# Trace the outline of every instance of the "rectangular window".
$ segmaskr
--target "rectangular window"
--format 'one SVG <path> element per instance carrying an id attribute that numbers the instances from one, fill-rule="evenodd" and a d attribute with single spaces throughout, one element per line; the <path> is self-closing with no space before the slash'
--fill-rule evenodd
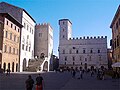
<path id="1" fill-rule="evenodd" d="M 8 25 L 8 20 L 6 24 Z"/>
<path id="2" fill-rule="evenodd" d="M 8 31 L 7 30 L 5 36 L 7 39 L 8 33 Z"/>
<path id="3" fill-rule="evenodd" d="M 119 45 L 119 37 L 117 35 L 117 48 Z"/>
<path id="4" fill-rule="evenodd" d="M 29 27 L 27 24 L 27 29 L 28 31 Z"/>
<path id="5" fill-rule="evenodd" d="M 15 54 L 15 48 L 13 48 L 13 54 Z"/>
<path id="6" fill-rule="evenodd" d="M 24 44 L 22 44 L 22 50 L 24 50 Z"/>
<path id="7" fill-rule="evenodd" d="M 31 32 L 31 26 L 30 28 L 30 34 Z"/>
<path id="8" fill-rule="evenodd" d="M 16 35 L 14 35 L 14 41 L 16 41 Z"/>
<path id="9" fill-rule="evenodd" d="M 15 29 L 16 31 L 16 27 L 15 25 Z"/>
<path id="10" fill-rule="evenodd" d="M 32 35 L 33 33 L 33 28 L 32 30 Z"/>
<path id="11" fill-rule="evenodd" d="M 65 54 L 65 50 L 63 50 L 63 54 Z"/>
<path id="12" fill-rule="evenodd" d="M 24 28 L 26 28 L 26 24 L 24 22 Z"/>
<path id="13" fill-rule="evenodd" d="M 12 40 L 12 33 L 10 33 L 10 40 Z"/>
<path id="14" fill-rule="evenodd" d="M 78 50 L 76 50 L 76 54 L 78 54 Z"/>
<path id="15" fill-rule="evenodd" d="M 18 54 L 18 48 L 17 50 L 17 56 Z"/>
<path id="16" fill-rule="evenodd" d="M 29 39 L 29 35 L 27 35 L 27 39 Z"/>
<path id="17" fill-rule="evenodd" d="M 20 30 L 21 29 L 18 29 L 18 33 Z"/>
<path id="18" fill-rule="evenodd" d="M 19 37 L 17 37 L 17 42 L 19 42 Z"/>
<path id="19" fill-rule="evenodd" d="M 29 53 L 31 48 L 32 47 L 29 47 Z"/>
<path id="20" fill-rule="evenodd" d="M 4 52 L 7 52 L 7 46 L 5 44 L 4 48 Z"/>
<path id="21" fill-rule="evenodd" d="M 67 61 L 67 56 L 65 56 L 65 61 Z"/>
<path id="22" fill-rule="evenodd" d="M 64 22 L 63 20 L 63 24 L 64 26 Z"/>
<path id="23" fill-rule="evenodd" d="M 84 48 L 83 53 L 85 53 L 85 49 Z"/>
<path id="24" fill-rule="evenodd" d="M 98 53 L 100 53 L 100 50 L 98 50 Z"/>
<path id="25" fill-rule="evenodd" d="M 26 52 L 28 50 L 28 46 L 26 46 Z"/>
<path id="26" fill-rule="evenodd" d="M 11 29 L 13 26 L 13 24 L 11 24 Z"/>
<path id="27" fill-rule="evenodd" d="M 93 50 L 91 48 L 90 53 L 93 53 Z"/>
<path id="28" fill-rule="evenodd" d="M 9 47 L 9 53 L 11 53 L 11 47 Z"/>
<path id="29" fill-rule="evenodd" d="M 75 61 L 75 57 L 73 55 L 72 59 L 73 57 L 73 61 Z"/>
<path id="30" fill-rule="evenodd" d="M 116 24 L 116 29 L 118 29 L 118 21 Z"/>

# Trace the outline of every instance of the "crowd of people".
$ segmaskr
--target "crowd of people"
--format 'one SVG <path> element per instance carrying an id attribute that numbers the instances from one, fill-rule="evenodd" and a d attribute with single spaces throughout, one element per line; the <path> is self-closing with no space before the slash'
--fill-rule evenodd
<path id="1" fill-rule="evenodd" d="M 77 69 L 72 69 L 74 68 L 68 70 L 68 69 L 65 70 L 60 70 L 60 72 L 63 71 L 62 72 L 66 71 L 71 72 L 72 78 L 83 79 L 84 75 L 84 73 L 89 74 L 91 77 L 96 76 L 97 79 L 100 80 L 104 80 L 105 74 L 105 69 L 101 68 L 97 69 L 81 69 L 83 68 Z"/>

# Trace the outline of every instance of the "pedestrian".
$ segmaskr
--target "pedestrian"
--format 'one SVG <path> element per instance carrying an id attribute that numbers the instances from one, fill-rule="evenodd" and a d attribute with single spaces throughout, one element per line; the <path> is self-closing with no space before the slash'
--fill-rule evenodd
<path id="1" fill-rule="evenodd" d="M 106 71 L 102 70 L 102 80 L 104 80 L 105 76 L 105 72 Z"/>
<path id="2" fill-rule="evenodd" d="M 74 69 L 73 68 L 72 77 L 75 78 L 76 73 Z"/>
<path id="3" fill-rule="evenodd" d="M 10 69 L 5 70 L 7 71 L 6 76 L 9 75 L 10 75 Z"/>
<path id="4" fill-rule="evenodd" d="M 81 68 L 80 73 L 80 77 L 82 80 L 83 76 L 83 70 Z"/>
<path id="5" fill-rule="evenodd" d="M 43 82 L 43 77 L 39 74 L 36 78 L 36 90 L 43 90 L 44 80 Z"/>
<path id="6" fill-rule="evenodd" d="M 26 90 L 32 90 L 34 82 L 34 81 L 31 76 L 32 75 L 29 75 L 27 80 L 25 81 L 26 85 Z"/>
<path id="7" fill-rule="evenodd" d="M 91 70 L 91 78 L 93 76 L 94 72 L 95 71 Z"/>

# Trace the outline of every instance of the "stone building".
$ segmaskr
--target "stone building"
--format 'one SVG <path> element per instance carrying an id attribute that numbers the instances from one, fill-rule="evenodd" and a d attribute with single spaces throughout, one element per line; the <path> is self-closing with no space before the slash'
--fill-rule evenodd
<path id="1" fill-rule="evenodd" d="M 22 71 L 26 70 L 26 69 L 28 65 L 28 61 L 33 58 L 34 58 L 34 39 L 35 25 L 35 21 L 28 13 L 25 9 L 9 4 L 5 2 L 1 2 L 0 5 L 0 13 L 8 13 L 10 14 L 24 26 L 21 31 L 20 38 L 20 62 L 19 60 L 20 64 L 19 62 L 20 71 Z"/>
<path id="2" fill-rule="evenodd" d="M 36 25 L 35 30 L 35 57 L 40 58 L 45 58 L 46 57 L 47 58 L 46 61 L 44 61 L 42 65 L 48 65 L 48 72 L 49 70 L 50 64 L 50 60 L 53 53 L 53 30 L 49 23 L 44 23 Z M 45 63 L 47 64 L 44 64 Z M 42 66 L 41 67 L 42 69 Z"/>
<path id="3" fill-rule="evenodd" d="M 69 19 L 63 19 L 59 20 L 59 27 L 60 31 L 59 36 L 59 49 L 58 47 L 59 53 L 59 64 L 60 68 L 79 68 L 81 67 L 85 69 L 92 68 L 100 68 L 102 66 L 106 68 L 108 68 L 107 53 L 107 39 L 106 35 L 104 38 L 103 36 L 99 37 L 100 36 L 96 37 L 88 37 L 72 38 L 72 24 Z"/>
<path id="4" fill-rule="evenodd" d="M 112 44 L 111 42 L 113 53 L 113 57 L 112 61 L 113 63 L 120 62 L 120 4 L 116 12 L 111 24 L 110 27 L 112 30 L 112 42 L 111 40 Z"/>
<path id="5" fill-rule="evenodd" d="M 108 59 L 108 68 L 111 69 L 112 69 L 112 62 L 113 54 L 112 49 L 108 48 L 110 49 L 107 49 Z"/>
<path id="6" fill-rule="evenodd" d="M 12 72 L 17 72 L 19 67 L 19 56 L 20 52 L 19 54 L 20 46 L 20 32 L 22 27 L 21 23 L 17 20 L 11 15 L 7 13 L 0 13 L 0 52 L 1 50 L 0 55 L 0 67 L 1 65 L 5 72 L 6 69 L 8 69 Z"/>

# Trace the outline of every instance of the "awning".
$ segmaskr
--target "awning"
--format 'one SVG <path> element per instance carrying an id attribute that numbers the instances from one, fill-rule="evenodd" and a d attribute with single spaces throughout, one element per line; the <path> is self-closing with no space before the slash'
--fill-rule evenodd
<path id="1" fill-rule="evenodd" d="M 120 67 L 120 62 L 115 62 L 117 63 L 112 64 L 112 67 Z"/>

